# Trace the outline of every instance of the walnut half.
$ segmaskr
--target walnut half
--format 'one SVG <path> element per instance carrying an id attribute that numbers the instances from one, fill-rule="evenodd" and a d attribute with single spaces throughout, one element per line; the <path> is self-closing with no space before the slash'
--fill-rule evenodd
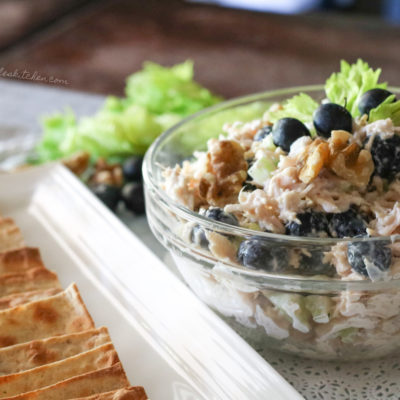
<path id="1" fill-rule="evenodd" d="M 244 158 L 244 150 L 238 142 L 231 140 L 210 140 L 208 154 L 207 152 L 206 172 L 200 180 L 199 185 L 199 194 L 209 205 L 219 206 L 234 201 L 241 188 L 247 174 L 247 163 Z"/>
<path id="2" fill-rule="evenodd" d="M 331 170 L 338 176 L 347 180 L 356 186 L 361 188 L 367 186 L 374 169 L 374 165 L 371 154 L 370 152 L 364 149 L 360 149 L 359 146 L 354 143 L 347 147 L 333 158 L 330 163 Z"/>
<path id="3" fill-rule="evenodd" d="M 356 143 L 349 143 L 349 139 L 351 138 L 351 134 L 345 131 L 340 130 L 333 131 L 328 141 L 325 141 L 319 138 L 315 139 L 306 149 L 302 167 L 299 173 L 299 177 L 302 182 L 308 183 L 317 177 L 323 167 L 328 168 L 338 176 L 361 188 L 367 186 L 374 169 L 374 165 L 371 154 L 368 150 L 363 149 Z"/>
<path id="4" fill-rule="evenodd" d="M 329 147 L 328 143 L 320 139 L 316 139 L 307 147 L 308 154 L 304 165 L 301 169 L 299 175 L 300 180 L 305 183 L 309 183 L 316 178 L 329 159 L 330 154 Z"/>
<path id="5" fill-rule="evenodd" d="M 122 169 L 120 164 L 108 164 L 103 158 L 99 158 L 95 165 L 95 170 L 93 174 L 89 180 L 91 184 L 106 184 L 114 186 L 121 186 L 123 183 L 123 176 Z"/>
<path id="6" fill-rule="evenodd" d="M 328 165 L 333 172 L 340 177 L 347 180 L 356 186 L 362 188 L 367 186 L 374 169 L 374 165 L 371 154 L 368 150 L 363 149 L 355 142 L 348 144 L 348 141 L 351 136 L 347 131 L 332 131 L 331 138 L 329 139 L 330 151 L 330 159 Z"/>
<path id="7" fill-rule="evenodd" d="M 65 157 L 62 161 L 65 166 L 72 171 L 75 175 L 79 176 L 84 172 L 85 172 L 89 165 L 90 157 L 89 153 L 88 153 L 84 151 L 79 151 L 66 158 Z"/>

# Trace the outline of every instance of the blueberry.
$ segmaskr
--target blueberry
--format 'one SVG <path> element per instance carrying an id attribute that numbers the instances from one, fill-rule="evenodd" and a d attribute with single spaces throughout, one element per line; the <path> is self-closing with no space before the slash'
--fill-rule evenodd
<path id="1" fill-rule="evenodd" d="M 278 246 L 274 243 L 271 243 L 258 237 L 254 237 L 242 242 L 239 247 L 237 255 L 238 260 L 243 266 L 254 269 L 259 269 L 274 272 L 282 271 L 287 268 L 289 256 L 286 249 Z"/>
<path id="2" fill-rule="evenodd" d="M 143 187 L 142 183 L 132 182 L 124 185 L 122 189 L 122 199 L 127 209 L 139 215 L 145 213 L 145 204 Z"/>
<path id="3" fill-rule="evenodd" d="M 394 94 L 389 91 L 384 89 L 375 88 L 368 91 L 363 94 L 360 99 L 358 104 L 358 108 L 361 114 L 361 115 L 365 114 L 369 115 L 370 111 L 378 106 L 387 98 Z"/>
<path id="4" fill-rule="evenodd" d="M 256 141 L 261 141 L 272 132 L 272 126 L 265 126 L 258 130 L 258 131 L 255 135 L 253 140 Z"/>
<path id="5" fill-rule="evenodd" d="M 232 214 L 224 212 L 221 208 L 215 207 L 213 207 L 208 209 L 205 213 L 205 217 L 209 218 L 216 221 L 221 222 L 232 225 L 237 226 L 239 225 L 238 222 L 237 218 Z"/>
<path id="6" fill-rule="evenodd" d="M 328 226 L 329 232 L 331 236 L 337 238 L 350 237 L 354 237 L 360 235 L 364 235 L 366 232 L 367 224 L 365 220 L 353 209 L 349 209 L 348 211 L 341 213 L 336 213 L 331 215 Z"/>
<path id="7" fill-rule="evenodd" d="M 340 105 L 332 103 L 328 103 L 326 104 L 322 104 L 315 112 L 313 118 L 313 122 L 318 134 L 326 138 L 329 138 L 332 130 L 344 130 L 348 132 L 352 132 L 352 117 L 350 113 L 345 108 Z"/>
<path id="8" fill-rule="evenodd" d="M 113 211 L 115 210 L 121 197 L 121 193 L 119 188 L 115 186 L 104 184 L 99 184 L 92 187 L 93 192 L 107 207 Z"/>
<path id="9" fill-rule="evenodd" d="M 131 182 L 140 182 L 142 179 L 142 169 L 143 157 L 138 157 L 134 156 L 125 160 L 122 166 L 123 174 L 126 181 Z"/>
<path id="10" fill-rule="evenodd" d="M 371 266 L 383 272 L 388 270 L 390 266 L 392 256 L 391 249 L 387 247 L 385 243 L 369 241 L 367 242 L 359 242 L 349 243 L 347 254 L 348 260 L 352 269 L 356 272 L 367 277 L 369 276 L 367 266 Z"/>
<path id="11" fill-rule="evenodd" d="M 272 133 L 273 137 L 273 141 L 275 145 L 281 147 L 284 151 L 289 152 L 291 144 L 298 139 L 303 136 L 310 136 L 310 133 L 306 126 L 300 121 L 294 118 L 282 118 L 276 122 L 273 128 Z"/>
<path id="12" fill-rule="evenodd" d="M 374 162 L 375 168 L 374 173 L 379 176 L 386 179 L 393 179 L 396 174 L 400 172 L 400 135 L 394 135 L 387 139 L 383 139 L 379 136 L 376 136 L 373 141 L 370 151 Z M 369 138 L 365 141 L 368 142 Z"/>
<path id="13" fill-rule="evenodd" d="M 319 237 L 328 237 L 328 219 L 326 214 L 318 212 L 311 211 L 306 213 L 297 214 L 296 218 L 300 221 L 300 224 L 294 221 L 287 224 L 286 229 L 286 233 L 290 235 L 296 236 Z"/>
<path id="14" fill-rule="evenodd" d="M 232 225 L 237 226 L 239 225 L 237 218 L 232 214 L 224 212 L 221 208 L 214 207 L 206 210 L 205 217 L 209 218 L 216 221 L 221 222 Z M 192 228 L 191 234 L 191 241 L 196 244 L 204 248 L 208 248 L 208 241 L 205 234 L 204 230 L 201 226 L 197 225 Z"/>
<path id="15" fill-rule="evenodd" d="M 324 262 L 324 252 L 321 250 L 307 250 L 307 252 L 301 254 L 300 258 L 299 267 L 296 272 L 302 275 L 310 276 L 315 275 L 325 275 L 331 277 L 335 276 L 336 270 L 332 264 Z"/>
<path id="16" fill-rule="evenodd" d="M 246 159 L 248 169 L 251 168 L 251 167 L 254 163 L 254 158 L 248 158 L 250 159 Z"/>
<path id="17" fill-rule="evenodd" d="M 242 191 L 251 192 L 257 189 L 258 189 L 257 186 L 254 185 L 250 183 L 246 182 L 246 184 L 245 182 L 242 188 Z"/>
<path id="18" fill-rule="evenodd" d="M 207 249 L 209 243 L 206 237 L 204 230 L 199 226 L 201 225 L 196 225 L 192 228 L 191 232 L 190 237 L 192 243 L 203 248 Z"/>

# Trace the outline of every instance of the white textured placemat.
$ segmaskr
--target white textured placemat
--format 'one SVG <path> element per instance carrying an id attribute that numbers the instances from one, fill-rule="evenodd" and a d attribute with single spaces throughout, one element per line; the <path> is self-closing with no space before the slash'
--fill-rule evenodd
<path id="1" fill-rule="evenodd" d="M 399 358 L 376 361 L 344 363 L 306 360 L 270 351 L 262 351 L 256 348 L 262 356 L 308 400 L 316 399 L 331 400 L 369 400 L 400 399 L 400 362 Z M 70 108 L 79 116 L 91 114 L 97 110 L 104 98 L 100 96 L 31 84 L 11 81 L 0 79 L 0 155 L 26 151 L 40 135 L 40 127 L 38 121 L 40 116 Z M 144 242 L 150 248 L 172 268 L 174 268 L 171 259 L 163 248 L 156 240 L 151 233 L 144 217 L 136 218 L 124 213 L 122 217 L 127 224 Z"/>
<path id="2" fill-rule="evenodd" d="M 372 361 L 346 362 L 330 362 L 304 359 L 268 350 L 263 351 L 253 346 L 272 366 L 308 400 L 373 400 L 400 399 L 400 361 L 398 357 Z M 241 333 L 239 328 L 236 332 Z"/>

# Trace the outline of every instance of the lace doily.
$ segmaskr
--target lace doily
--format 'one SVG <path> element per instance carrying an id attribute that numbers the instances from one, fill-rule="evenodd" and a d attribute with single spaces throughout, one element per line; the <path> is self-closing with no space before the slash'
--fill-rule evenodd
<path id="1" fill-rule="evenodd" d="M 270 351 L 258 351 L 291 385 L 308 400 L 320 399 L 327 400 L 364 400 L 400 399 L 400 360 L 396 358 L 371 361 L 347 362 L 330 362 L 314 360 L 302 359 Z"/>
<path id="2" fill-rule="evenodd" d="M 307 400 L 382 400 L 391 399 L 396 400 L 400 399 L 400 357 L 372 360 L 348 362 L 338 362 L 304 359 L 268 349 L 262 349 L 250 339 L 246 337 L 245 332 L 238 323 L 229 320 L 229 325 L 240 335 L 274 368 Z"/>

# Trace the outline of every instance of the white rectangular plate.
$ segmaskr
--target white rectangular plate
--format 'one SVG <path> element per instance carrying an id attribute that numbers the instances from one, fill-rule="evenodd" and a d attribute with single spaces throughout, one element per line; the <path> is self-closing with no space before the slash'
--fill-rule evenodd
<path id="1" fill-rule="evenodd" d="M 73 281 L 77 283 L 90 312 L 98 326 L 107 325 L 132 385 L 143 385 L 152 400 L 192 400 L 199 399 L 260 400 L 303 399 L 300 395 L 267 363 L 231 329 L 189 291 L 142 242 L 93 196 L 87 188 L 61 165 L 48 165 L 16 173 L 0 175 L 0 213 L 13 217 L 22 231 L 28 245 L 40 247 L 45 265 L 57 272 L 64 287 Z"/>

